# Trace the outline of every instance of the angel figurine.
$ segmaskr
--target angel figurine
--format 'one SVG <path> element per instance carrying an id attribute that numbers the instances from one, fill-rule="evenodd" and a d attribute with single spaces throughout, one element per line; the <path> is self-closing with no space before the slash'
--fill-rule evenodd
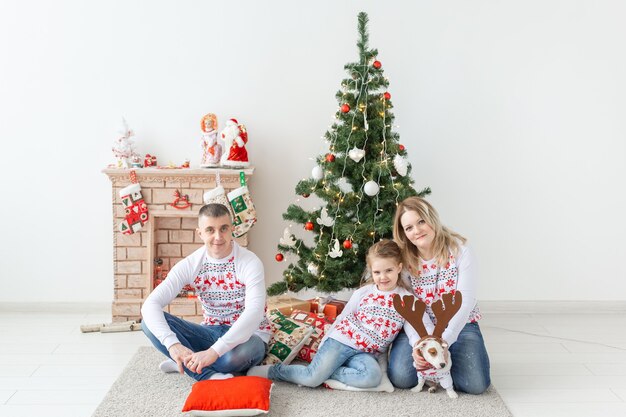
<path id="1" fill-rule="evenodd" d="M 200 166 L 203 167 L 215 167 L 219 166 L 220 159 L 222 155 L 222 147 L 217 140 L 218 134 L 217 127 L 217 119 L 216 115 L 212 113 L 209 113 L 203 117 L 201 121 L 201 128 L 203 132 L 202 137 L 202 142 L 203 154 Z"/>
<path id="2" fill-rule="evenodd" d="M 334 243 L 333 248 L 330 252 L 329 250 L 328 254 L 329 256 L 334 259 L 342 256 L 343 251 L 339 249 L 341 248 L 340 247 L 338 239 L 334 239 Z"/>

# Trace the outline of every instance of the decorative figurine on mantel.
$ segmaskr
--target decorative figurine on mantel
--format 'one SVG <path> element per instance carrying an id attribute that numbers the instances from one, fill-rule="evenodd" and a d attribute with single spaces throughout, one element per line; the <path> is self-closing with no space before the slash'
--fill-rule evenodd
<path id="1" fill-rule="evenodd" d="M 221 158 L 221 165 L 227 167 L 245 167 L 249 166 L 248 155 L 245 146 L 248 141 L 248 136 L 246 128 L 243 124 L 239 124 L 236 119 L 231 119 L 226 122 L 226 127 L 221 131 L 221 136 L 225 144 L 225 151 Z"/>
<path id="2" fill-rule="evenodd" d="M 135 151 L 133 142 L 131 138 L 134 136 L 134 132 L 129 127 L 124 117 L 122 120 L 123 125 L 120 131 L 121 136 L 114 143 L 112 150 L 117 162 L 114 167 L 126 169 L 129 168 L 129 160 L 139 155 Z"/>
<path id="3" fill-rule="evenodd" d="M 222 146 L 219 144 L 217 139 L 218 133 L 217 128 L 218 126 L 216 114 L 209 113 L 203 117 L 201 121 L 201 128 L 203 132 L 202 137 L 202 143 L 203 153 L 200 165 L 202 167 L 215 167 L 219 166 L 219 162 L 222 155 Z"/>
<path id="4" fill-rule="evenodd" d="M 156 168 L 157 166 L 157 157 L 154 155 L 146 154 L 144 161 L 144 166 L 145 168 L 149 167 L 153 167 Z"/>

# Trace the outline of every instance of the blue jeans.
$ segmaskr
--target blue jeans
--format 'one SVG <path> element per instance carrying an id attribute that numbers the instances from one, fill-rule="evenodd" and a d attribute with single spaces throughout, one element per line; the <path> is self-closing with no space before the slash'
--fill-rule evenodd
<path id="1" fill-rule="evenodd" d="M 268 379 L 291 382 L 309 387 L 315 387 L 321 385 L 326 379 L 333 379 L 354 387 L 363 388 L 370 388 L 379 385 L 382 378 L 380 367 L 374 355 L 362 352 L 339 342 L 331 338 L 327 338 L 309 365 L 289 365 L 277 364 L 269 368 Z"/>
<path id="2" fill-rule="evenodd" d="M 461 331 L 456 342 L 449 347 L 452 361 L 451 375 L 453 379 L 455 390 L 472 394 L 481 394 L 490 386 L 490 366 L 489 359 L 478 323 L 467 323 Z M 401 332 L 397 337 L 391 348 L 389 360 L 388 375 L 393 385 L 399 388 L 411 388 L 418 384 L 417 374 L 413 365 L 412 348 L 405 333 Z"/>
<path id="3" fill-rule="evenodd" d="M 195 373 L 183 366 L 186 374 L 198 381 L 208 379 L 215 373 L 241 373 L 246 371 L 252 366 L 258 365 L 264 358 L 266 351 L 266 345 L 260 337 L 252 335 L 249 340 L 224 354 L 212 365 L 202 369 L 201 373 Z M 181 344 L 195 352 L 206 350 L 210 347 L 231 328 L 226 325 L 210 326 L 195 324 L 179 318 L 168 313 L 164 313 L 166 321 L 171 329 L 176 335 Z M 171 359 L 168 350 L 150 331 L 142 320 L 142 330 L 158 350 Z"/>

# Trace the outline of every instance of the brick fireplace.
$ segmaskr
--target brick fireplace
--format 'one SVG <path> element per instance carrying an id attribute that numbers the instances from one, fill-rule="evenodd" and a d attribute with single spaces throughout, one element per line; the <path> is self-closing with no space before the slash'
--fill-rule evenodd
<path id="1" fill-rule="evenodd" d="M 197 214 L 203 203 L 202 197 L 204 193 L 216 187 L 216 178 L 219 173 L 221 184 L 227 193 L 240 186 L 239 173 L 244 171 L 247 182 L 255 168 L 237 169 L 173 169 L 139 168 L 135 170 L 144 200 L 148 204 L 149 220 L 140 231 L 130 235 L 125 235 L 118 231 L 118 225 L 124 218 L 124 210 L 119 195 L 119 191 L 130 184 L 130 169 L 104 169 L 112 184 L 113 250 L 114 272 L 114 299 L 112 305 L 113 322 L 139 319 L 142 303 L 155 286 L 155 258 L 162 259 L 162 272 L 163 278 L 174 264 L 201 246 L 202 242 L 195 232 L 197 225 Z M 201 308 L 195 297 L 189 298 L 182 295 L 165 308 L 167 312 L 195 322 L 200 321 L 202 314 Z M 190 208 L 178 209 L 170 205 L 175 199 L 175 191 L 189 196 Z M 240 245 L 247 246 L 247 234 L 241 238 L 236 239 Z"/>

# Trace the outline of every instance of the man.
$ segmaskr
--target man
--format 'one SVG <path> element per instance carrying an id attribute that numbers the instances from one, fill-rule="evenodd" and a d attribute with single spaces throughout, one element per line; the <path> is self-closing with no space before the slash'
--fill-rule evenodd
<path id="1" fill-rule="evenodd" d="M 222 204 L 206 204 L 199 212 L 197 232 L 205 245 L 176 264 L 170 271 L 167 277 L 148 297 L 142 307 L 142 329 L 157 349 L 170 358 L 159 365 L 164 372 L 185 372 L 196 380 L 232 378 L 232 372 L 245 372 L 249 367 L 259 364 L 264 357 L 271 330 L 265 314 L 265 289 L 263 265 L 255 254 L 234 242 L 232 236 L 232 221 L 229 210 Z M 173 300 L 185 285 L 192 285 L 202 305 L 204 319 L 201 324 L 192 323 L 163 312 L 163 308 Z"/>

